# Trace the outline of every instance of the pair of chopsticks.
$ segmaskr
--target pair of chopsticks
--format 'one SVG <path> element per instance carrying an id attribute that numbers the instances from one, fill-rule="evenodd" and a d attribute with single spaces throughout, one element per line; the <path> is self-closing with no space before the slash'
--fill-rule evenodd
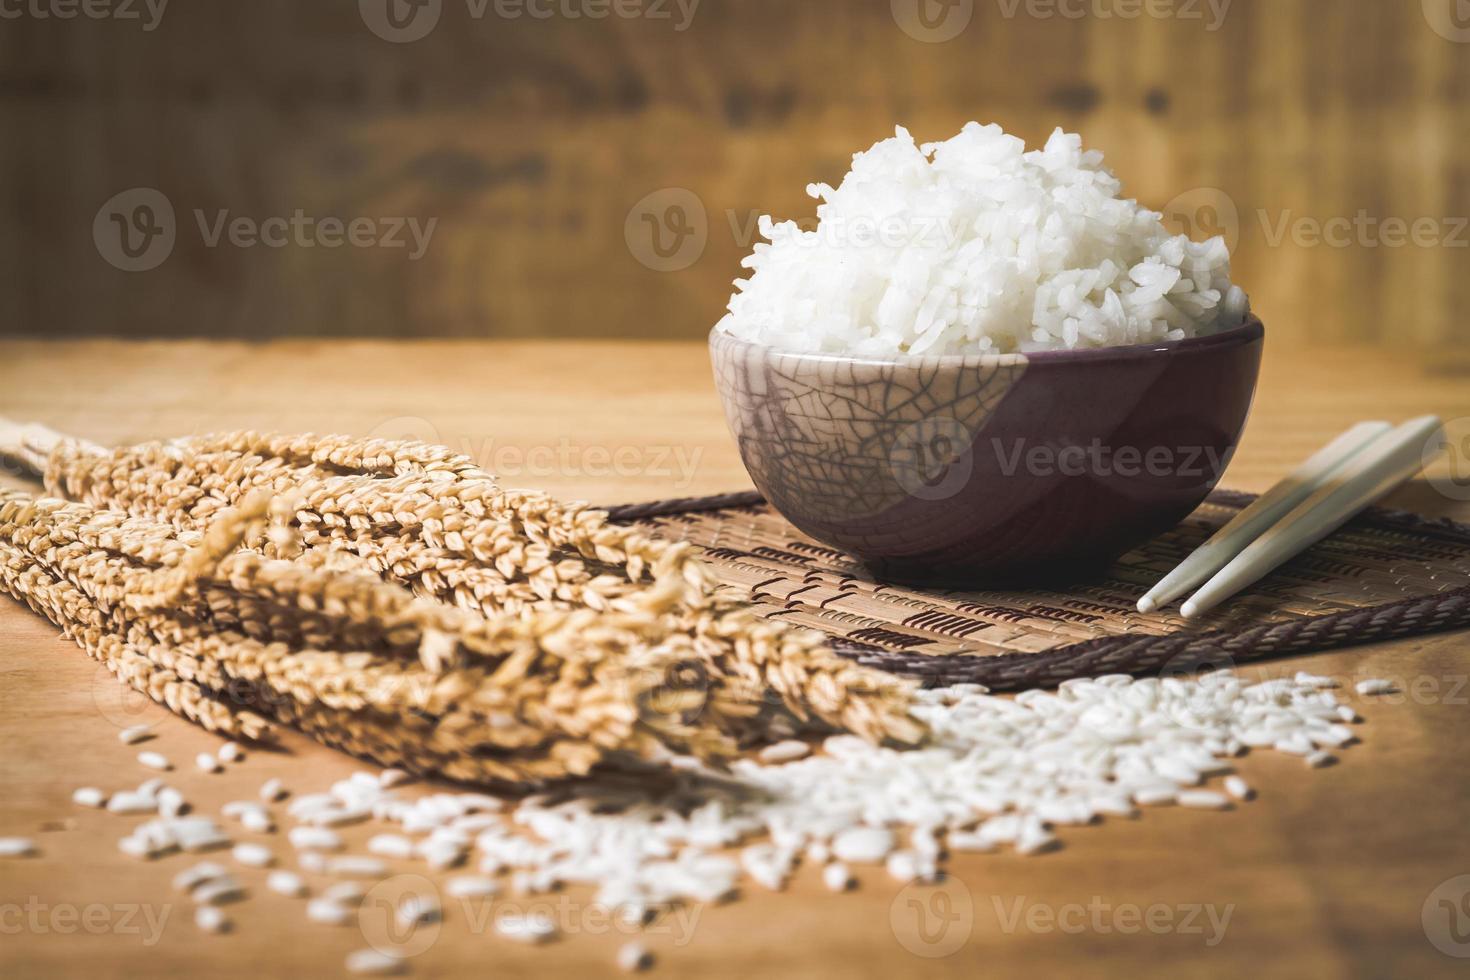
<path id="1" fill-rule="evenodd" d="M 1413 476 L 1443 447 L 1443 431 L 1439 417 L 1426 414 L 1395 427 L 1384 421 L 1361 422 L 1341 434 L 1238 514 L 1138 601 L 1138 611 L 1148 613 L 1199 587 L 1180 609 L 1183 616 L 1190 619 L 1210 610 L 1343 525 L 1362 510 Z"/>

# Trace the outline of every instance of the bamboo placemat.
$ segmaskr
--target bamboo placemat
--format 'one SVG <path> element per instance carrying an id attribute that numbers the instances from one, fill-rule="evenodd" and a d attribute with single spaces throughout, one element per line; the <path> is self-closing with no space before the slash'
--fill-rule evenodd
<path id="1" fill-rule="evenodd" d="M 1470 625 L 1470 526 L 1389 510 L 1371 510 L 1205 617 L 1187 622 L 1174 609 L 1141 615 L 1133 605 L 1138 596 L 1254 498 L 1221 490 L 1176 528 L 1121 558 L 1104 577 L 1054 591 L 937 591 L 876 583 L 850 556 L 805 537 L 753 492 L 610 508 L 614 520 L 639 524 L 658 537 L 689 541 L 699 547 L 723 583 L 749 593 L 759 614 L 829 633 L 835 650 L 863 664 L 921 677 L 934 686 L 973 681 L 999 691 L 1053 685 L 1071 677 L 1184 671 Z"/>

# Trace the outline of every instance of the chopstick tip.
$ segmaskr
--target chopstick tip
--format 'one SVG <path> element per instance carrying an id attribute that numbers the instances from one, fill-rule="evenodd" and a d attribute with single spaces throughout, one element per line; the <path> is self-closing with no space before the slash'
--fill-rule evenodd
<path id="1" fill-rule="evenodd" d="M 1157 607 L 1152 597 L 1147 594 L 1138 600 L 1136 606 L 1138 612 L 1147 614 L 1154 611 Z"/>

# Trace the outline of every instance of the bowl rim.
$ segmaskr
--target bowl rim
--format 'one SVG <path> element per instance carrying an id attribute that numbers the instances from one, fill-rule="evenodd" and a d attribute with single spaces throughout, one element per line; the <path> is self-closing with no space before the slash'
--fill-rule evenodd
<path id="1" fill-rule="evenodd" d="M 801 351 L 775 347 L 740 338 L 714 327 L 709 334 L 709 344 L 760 349 L 771 355 L 806 361 L 856 363 L 885 366 L 964 367 L 987 365 L 1088 362 L 1096 363 L 1146 359 L 1169 354 L 1199 353 L 1246 344 L 1262 338 L 1265 330 L 1263 321 L 1253 311 L 1240 326 L 1204 336 L 1154 343 L 1082 349 L 973 354 L 917 355 L 906 354 L 887 357 L 875 355 L 846 355 L 837 353 Z"/>

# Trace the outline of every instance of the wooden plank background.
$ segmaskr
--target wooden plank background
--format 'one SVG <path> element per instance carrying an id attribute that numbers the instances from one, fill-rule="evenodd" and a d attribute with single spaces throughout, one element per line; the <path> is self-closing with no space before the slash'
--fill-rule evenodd
<path id="1" fill-rule="evenodd" d="M 127 9 L 141 19 L 38 16 L 52 0 L 31 0 L 0 24 L 0 259 L 8 273 L 0 298 L 0 332 L 10 335 L 600 337 L 698 338 L 719 316 L 759 213 L 810 218 L 805 183 L 841 177 L 849 154 L 905 123 L 920 139 L 945 138 L 967 120 L 997 121 L 1033 142 L 1061 124 L 1104 150 L 1130 193 L 1199 233 L 1238 213 L 1237 275 L 1277 336 L 1324 342 L 1361 341 L 1428 348 L 1464 338 L 1470 205 L 1470 49 L 1448 0 L 1150 0 L 1165 16 L 1124 17 L 1140 0 L 954 0 L 948 11 L 964 29 L 942 44 L 906 34 L 917 1 L 943 14 L 939 0 L 704 0 L 694 7 L 656 0 L 665 17 L 574 16 L 608 8 L 610 0 L 531 0 L 551 17 L 509 16 L 524 0 L 441 0 L 438 25 L 419 41 L 391 44 L 366 26 L 375 1 L 205 0 L 168 5 L 152 31 L 142 0 Z M 243 215 L 438 219 L 422 259 L 393 248 L 208 247 L 193 213 Z M 103 260 L 92 222 L 111 196 L 135 186 L 159 189 L 176 210 L 174 250 L 151 272 L 123 272 Z M 1344 247 L 1274 238 L 1283 221 L 1297 231 L 1362 213 L 1371 221 L 1428 219 L 1432 244 L 1388 246 L 1372 224 Z M 689 248 L 665 262 L 652 253 L 642 212 L 666 218 L 671 188 L 688 190 Z"/>

